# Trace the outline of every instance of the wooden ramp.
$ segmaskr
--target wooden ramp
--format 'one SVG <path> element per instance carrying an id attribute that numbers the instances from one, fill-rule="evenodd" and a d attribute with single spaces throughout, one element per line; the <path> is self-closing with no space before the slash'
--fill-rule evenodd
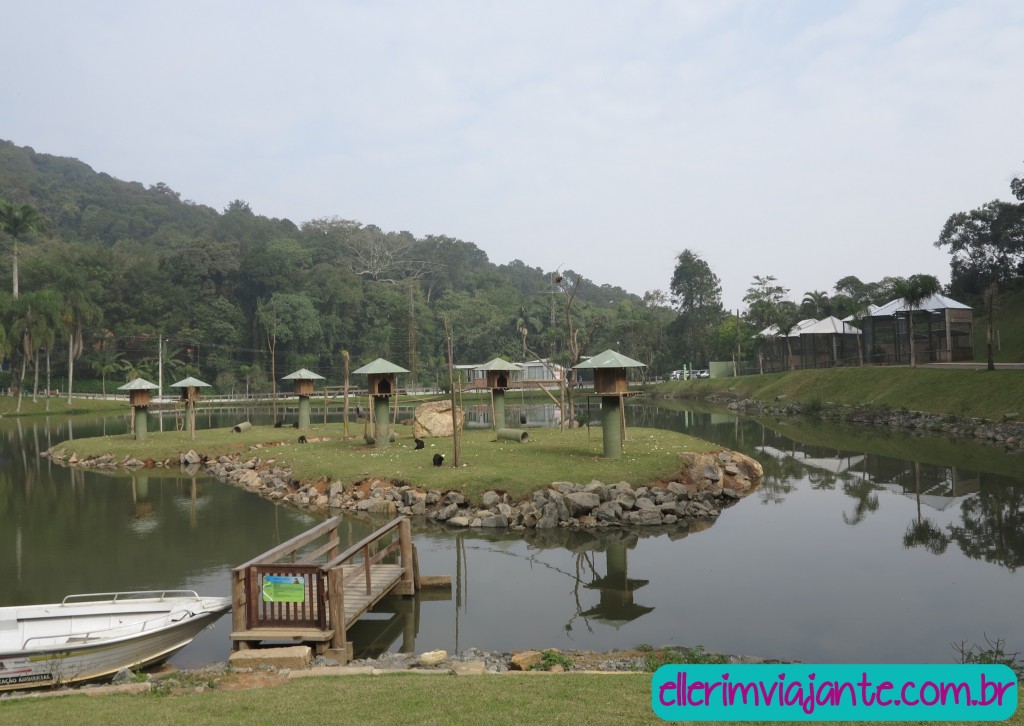
<path id="1" fill-rule="evenodd" d="M 246 649 L 265 642 L 310 643 L 320 654 L 330 649 L 332 657 L 345 661 L 351 658 L 351 646 L 346 633 L 363 615 L 388 594 L 412 595 L 416 590 L 410 524 L 406 518 L 398 517 L 338 555 L 338 517 L 333 519 L 232 570 L 233 621 L 232 644 L 234 650 Z M 397 565 L 383 560 L 397 559 Z"/>

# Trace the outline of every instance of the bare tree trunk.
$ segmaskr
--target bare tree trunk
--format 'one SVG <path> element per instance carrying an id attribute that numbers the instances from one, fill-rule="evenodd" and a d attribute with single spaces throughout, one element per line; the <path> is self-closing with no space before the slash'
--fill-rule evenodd
<path id="1" fill-rule="evenodd" d="M 453 466 L 457 468 L 460 464 L 460 448 L 458 422 L 456 396 L 454 380 L 453 348 L 451 331 L 448 320 L 445 318 L 444 323 L 447 342 L 447 347 L 448 367 L 450 387 L 450 396 L 452 411 L 453 435 L 452 433 L 453 445 Z"/>
<path id="2" fill-rule="evenodd" d="M 67 398 L 66 403 L 69 407 L 72 403 L 73 376 L 74 354 L 74 335 L 69 331 L 68 350 L 68 375 Z"/>
<path id="3" fill-rule="evenodd" d="M 50 409 L 51 372 L 50 357 L 50 348 L 47 346 L 46 353 L 46 382 L 45 405 L 45 409 L 48 413 Z"/>

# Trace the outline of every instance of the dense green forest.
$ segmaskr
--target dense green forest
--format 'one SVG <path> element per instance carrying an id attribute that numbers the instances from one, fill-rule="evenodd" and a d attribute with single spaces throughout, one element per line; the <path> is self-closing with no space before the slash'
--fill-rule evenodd
<path id="1" fill-rule="evenodd" d="M 909 280 L 888 276 L 867 284 L 852 276 L 836 281 L 833 294 L 809 290 L 797 304 L 771 275 L 754 277 L 745 298 L 748 308 L 739 317 L 722 309 L 720 282 L 704 261 L 687 249 L 679 254 L 675 270 L 664 292 L 653 289 L 641 298 L 610 284 L 596 284 L 572 269 L 546 271 L 519 260 L 497 266 L 473 243 L 441 235 L 416 236 L 350 220 L 325 218 L 301 222 L 259 216 L 241 199 L 221 211 L 189 201 L 167 185 L 120 181 L 81 162 L 0 141 L 0 281 L 0 326 L 0 353 L 6 370 L 3 387 L 25 380 L 25 389 L 58 388 L 74 390 L 105 390 L 140 375 L 154 381 L 162 347 L 166 376 L 195 375 L 223 390 L 269 391 L 273 379 L 305 366 L 339 384 L 346 355 L 354 367 L 381 356 L 411 370 L 409 385 L 438 385 L 447 379 L 447 330 L 456 363 L 481 363 L 498 355 L 514 361 L 547 357 L 568 366 L 609 347 L 649 364 L 648 375 L 663 375 L 685 363 L 705 366 L 708 360 L 752 357 L 758 331 L 773 323 L 783 329 L 799 317 L 855 316 L 870 303 L 883 303 L 904 289 Z M 997 202 L 952 216 L 935 245 L 950 247 L 953 291 L 970 304 L 997 311 L 998 292 L 1015 290 L 1024 274 L 1024 204 Z M 1020 179 L 1014 180 L 1012 192 L 1024 202 Z"/>
<path id="2" fill-rule="evenodd" d="M 480 363 L 499 355 L 514 361 L 549 356 L 561 362 L 612 346 L 648 363 L 666 359 L 662 332 L 672 312 L 656 298 L 646 301 L 615 286 L 595 284 L 569 269 L 547 272 L 518 260 L 497 266 L 475 244 L 443 235 L 423 238 L 332 217 L 301 223 L 259 216 L 238 199 L 222 212 L 184 199 L 165 185 L 121 181 L 79 162 L 0 141 L 0 196 L 14 217 L 25 206 L 38 213 L 18 234 L 0 234 L 5 249 L 0 262 L 0 279 L 12 280 L 16 264 L 18 287 L 0 285 L 0 310 L 4 333 L 1 349 L 17 380 L 22 362 L 32 378 L 36 364 L 50 365 L 55 380 L 66 379 L 69 356 L 75 363 L 74 381 L 121 382 L 138 374 L 155 380 L 161 338 L 171 375 L 192 373 L 222 388 L 268 389 L 272 354 L 277 378 L 303 365 L 339 383 L 346 351 L 354 368 L 380 355 L 411 370 L 413 382 L 430 385 L 447 377 L 445 321 L 450 329 L 456 363 Z"/>

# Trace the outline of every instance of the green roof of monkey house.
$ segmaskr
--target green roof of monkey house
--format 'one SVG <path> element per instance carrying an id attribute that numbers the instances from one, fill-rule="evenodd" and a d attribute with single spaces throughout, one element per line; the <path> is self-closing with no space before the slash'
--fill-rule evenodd
<path id="1" fill-rule="evenodd" d="M 573 367 L 575 369 L 606 369 L 621 368 L 646 367 L 646 364 L 640 362 L 618 353 L 610 349 L 608 349 Z"/>

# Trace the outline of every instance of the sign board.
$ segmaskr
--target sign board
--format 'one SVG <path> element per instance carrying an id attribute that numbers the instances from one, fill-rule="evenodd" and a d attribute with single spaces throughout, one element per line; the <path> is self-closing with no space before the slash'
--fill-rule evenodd
<path id="1" fill-rule="evenodd" d="M 262 601 L 267 602 L 305 602 L 305 587 L 304 578 L 297 576 L 264 575 L 262 585 Z"/>

